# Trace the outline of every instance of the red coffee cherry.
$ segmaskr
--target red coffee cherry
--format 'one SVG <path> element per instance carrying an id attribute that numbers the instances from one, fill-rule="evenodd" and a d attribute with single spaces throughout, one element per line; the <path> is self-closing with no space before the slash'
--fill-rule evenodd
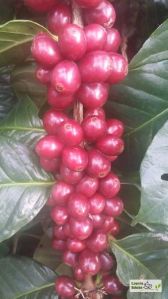
<path id="1" fill-rule="evenodd" d="M 107 176 L 100 180 L 99 188 L 99 192 L 105 197 L 107 198 L 111 198 L 117 195 L 117 194 L 120 190 L 120 183 L 119 179 L 115 174 L 111 172 Z"/>
<path id="2" fill-rule="evenodd" d="M 67 95 L 61 94 L 55 90 L 51 85 L 48 89 L 47 96 L 47 100 L 49 105 L 58 110 L 63 110 L 71 106 L 74 102 L 74 96 L 73 94 Z"/>
<path id="3" fill-rule="evenodd" d="M 55 136 L 51 136 L 49 135 L 40 139 L 37 143 L 35 149 L 37 154 L 41 157 L 48 159 L 53 159 L 58 158 L 61 154 L 63 149 L 63 145 L 61 141 Z"/>
<path id="4" fill-rule="evenodd" d="M 24 0 L 24 3 L 26 6 L 34 11 L 43 13 L 47 12 L 56 4 L 57 0 L 35 0 L 37 1 L 31 0 Z"/>
<path id="5" fill-rule="evenodd" d="M 55 205 L 58 205 L 63 206 L 67 204 L 67 201 L 71 194 L 73 193 L 74 189 L 72 185 L 65 183 L 67 182 L 59 181 L 53 186 L 51 191 L 51 195 L 54 201 Z"/>
<path id="6" fill-rule="evenodd" d="M 72 252 L 68 250 L 66 250 L 65 252 L 64 250 L 63 257 L 63 262 L 69 266 L 74 267 L 76 266 L 77 262 L 77 254 Z"/>
<path id="7" fill-rule="evenodd" d="M 105 158 L 99 151 L 92 149 L 88 154 L 89 160 L 88 165 L 86 171 L 88 175 L 98 178 L 102 178 L 106 177 L 109 172 L 110 172 L 111 166 L 110 161 Z M 104 183 L 101 183 L 100 192 L 104 195 L 103 193 L 102 190 L 104 191 L 105 188 L 106 191 L 106 188 L 104 187 Z M 106 192 L 108 191 L 104 192 L 104 193 L 108 193 Z"/>
<path id="8" fill-rule="evenodd" d="M 116 295 L 121 295 L 124 289 L 124 287 L 119 280 L 117 276 L 112 276 L 108 275 L 103 277 L 103 283 L 105 291 L 109 294 Z"/>
<path id="9" fill-rule="evenodd" d="M 60 168 L 60 178 L 65 181 L 65 182 L 69 184 L 76 185 L 82 178 L 84 174 L 84 172 L 74 171 L 71 170 L 62 164 Z"/>
<path id="10" fill-rule="evenodd" d="M 93 223 L 93 227 L 97 229 L 101 229 L 101 227 L 102 227 L 104 223 L 105 217 L 103 214 L 99 214 L 95 215 L 91 215 L 92 223 Z"/>
<path id="11" fill-rule="evenodd" d="M 60 34 L 65 25 L 70 24 L 72 21 L 72 13 L 69 5 L 60 2 L 54 7 L 52 11 L 50 11 L 47 20 L 47 24 L 50 31 L 56 35 Z"/>
<path id="12" fill-rule="evenodd" d="M 109 231 L 112 236 L 117 236 L 120 232 L 120 228 L 121 230 L 119 222 L 116 220 L 114 220 L 113 224 L 110 229 Z"/>
<path id="13" fill-rule="evenodd" d="M 67 247 L 69 250 L 70 251 L 74 253 L 78 253 L 84 250 L 86 246 L 85 242 L 80 240 L 74 239 L 68 239 L 67 242 Z"/>
<path id="14" fill-rule="evenodd" d="M 105 43 L 107 39 L 107 33 L 104 27 L 98 24 L 89 24 L 84 28 L 85 36 L 86 34 L 87 46 L 87 50 L 88 52 L 96 50 L 102 50 L 104 47 Z"/>
<path id="15" fill-rule="evenodd" d="M 43 124 L 44 128 L 48 133 L 49 134 L 53 135 L 57 134 L 59 127 L 63 122 L 68 120 L 68 117 L 63 113 L 55 109 L 52 108 L 45 112 L 45 113 L 43 117 Z"/>
<path id="16" fill-rule="evenodd" d="M 116 14 L 113 6 L 110 2 L 106 0 L 102 0 L 95 8 L 86 9 L 84 12 L 84 16 L 85 22 L 86 24 L 95 23 L 99 24 L 105 27 L 106 28 L 111 28 L 113 25 L 116 19 Z"/>
<path id="17" fill-rule="evenodd" d="M 108 272 L 114 268 L 116 264 L 115 260 L 113 259 L 111 255 L 107 252 L 103 252 L 99 254 L 101 255 L 99 256 L 101 264 L 101 271 L 104 272 Z"/>
<path id="18" fill-rule="evenodd" d="M 75 193 L 73 194 L 72 194 L 68 201 L 68 203 L 67 207 L 69 215 L 74 218 L 80 221 L 81 220 L 86 219 L 88 215 L 90 207 L 88 199 L 83 195 L 79 193 Z"/>
<path id="19" fill-rule="evenodd" d="M 87 167 L 88 161 L 88 155 L 86 150 L 80 147 L 65 147 L 62 154 L 62 161 L 65 166 L 74 171 L 82 171 Z"/>
<path id="20" fill-rule="evenodd" d="M 97 116 L 105 120 L 105 113 L 103 109 L 101 108 L 95 108 L 93 109 L 87 109 L 84 114 L 84 118 L 86 118 L 92 116 Z"/>
<path id="21" fill-rule="evenodd" d="M 123 135 L 124 131 L 124 125 L 120 120 L 114 119 L 108 119 L 107 122 L 107 134 L 109 134 L 116 137 L 121 137 Z"/>
<path id="22" fill-rule="evenodd" d="M 96 141 L 97 139 L 101 137 L 105 134 L 106 130 L 107 129 L 105 120 L 97 116 L 92 116 L 84 119 L 82 123 L 82 128 L 84 133 L 84 137 L 87 141 L 92 142 Z"/>
<path id="23" fill-rule="evenodd" d="M 76 219 L 72 218 L 71 218 L 69 222 L 70 224 L 70 229 L 72 234 L 76 239 L 83 240 L 87 239 L 92 233 L 93 229 L 93 225 L 91 220 L 88 218 L 81 220 L 80 221 Z"/>
<path id="24" fill-rule="evenodd" d="M 60 240 L 66 240 L 67 238 L 64 232 L 64 226 L 54 226 L 53 229 L 53 237 Z"/>
<path id="25" fill-rule="evenodd" d="M 89 197 L 93 196 L 96 192 L 98 188 L 99 184 L 99 182 L 97 178 L 95 178 L 85 175 L 82 179 L 78 184 L 76 187 L 76 192 L 81 193 L 87 197 L 89 198 Z"/>
<path id="26" fill-rule="evenodd" d="M 117 52 L 120 46 L 121 42 L 121 38 L 120 34 L 118 30 L 113 28 L 109 28 L 108 30 L 107 28 L 107 36 L 105 44 L 103 49 L 108 52 Z"/>
<path id="27" fill-rule="evenodd" d="M 54 207 L 53 209 L 52 207 L 51 214 L 51 218 L 57 225 L 61 225 L 66 224 L 64 223 L 68 220 L 68 216 L 69 216 L 67 211 L 65 207 Z"/>
<path id="28" fill-rule="evenodd" d="M 50 82 L 50 71 L 47 69 L 41 66 L 37 67 L 35 75 L 38 81 L 43 84 L 46 85 Z"/>
<path id="29" fill-rule="evenodd" d="M 116 217 L 120 216 L 122 213 L 124 209 L 124 204 L 122 200 L 118 197 L 115 197 L 111 199 L 106 199 L 104 211 L 105 214 L 109 216 Z"/>
<path id="30" fill-rule="evenodd" d="M 58 44 L 61 52 L 64 57 L 70 60 L 79 60 L 85 54 L 87 46 L 87 42 L 85 34 L 83 29 L 77 25 L 73 24 L 68 24 L 66 25 L 65 25 L 61 32 L 61 33 L 59 36 Z"/>
<path id="31" fill-rule="evenodd" d="M 90 212 L 92 215 L 96 214 L 94 215 L 102 213 L 105 207 L 105 203 L 106 203 L 105 199 L 101 194 L 97 193 L 95 193 L 89 200 L 90 208 Z"/>
<path id="32" fill-rule="evenodd" d="M 70 298 L 75 295 L 75 285 L 74 280 L 67 276 L 59 276 L 59 278 L 58 276 L 56 280 L 55 287 L 56 293 L 60 296 L 67 297 L 65 298 Z"/>
<path id="33" fill-rule="evenodd" d="M 82 142 L 83 138 L 83 131 L 79 123 L 74 120 L 69 120 L 67 121 L 66 121 L 62 124 L 61 125 L 59 129 L 58 135 L 64 144 L 68 146 L 74 146 L 78 145 Z"/>
<path id="34" fill-rule="evenodd" d="M 59 48 L 58 47 L 57 42 L 52 39 L 48 34 L 44 33 L 39 33 L 34 37 L 31 49 L 32 55 L 33 57 L 38 63 L 47 68 L 51 68 L 52 67 L 56 64 L 62 59 Z"/>
<path id="35" fill-rule="evenodd" d="M 120 155 L 123 152 L 124 148 L 124 144 L 123 140 L 117 137 L 113 137 L 112 135 L 108 135 L 101 137 L 96 143 L 96 148 L 105 154 L 105 155 L 112 156 Z"/>
<path id="36" fill-rule="evenodd" d="M 99 232 L 95 232 L 86 240 L 86 244 L 89 249 L 96 253 L 102 252 L 107 249 L 108 244 L 107 235 L 105 233 Z"/>
<path id="37" fill-rule="evenodd" d="M 62 251 L 66 250 L 66 242 L 62 240 L 59 240 L 55 239 L 52 241 L 52 245 L 51 245 L 53 249 L 58 251 Z"/>
<path id="38" fill-rule="evenodd" d="M 79 89 L 81 82 L 81 78 L 79 70 L 77 65 L 72 61 L 64 60 L 57 64 L 51 73 L 51 84 L 56 91 L 62 94 L 66 95 L 70 95 L 74 93 Z"/>
<path id="39" fill-rule="evenodd" d="M 122 55 L 115 53 L 110 52 L 109 54 L 111 58 L 111 60 L 112 66 L 110 75 L 108 79 L 108 83 L 113 84 L 119 83 L 121 81 L 125 79 L 128 73 L 128 63 L 124 57 Z"/>
<path id="40" fill-rule="evenodd" d="M 53 172 L 53 173 L 57 171 L 58 171 L 58 170 L 60 166 L 60 158 L 51 159 L 47 159 L 43 157 L 40 157 L 40 164 L 43 169 L 47 172 Z"/>
<path id="41" fill-rule="evenodd" d="M 86 280 L 85 279 L 85 275 L 82 270 L 79 266 L 76 266 L 74 269 L 74 276 L 75 280 L 80 281 Z"/>
<path id="42" fill-rule="evenodd" d="M 87 274 L 94 275 L 96 275 L 100 270 L 101 265 L 100 264 L 100 260 L 98 254 L 95 253 L 89 250 L 85 249 L 79 256 L 79 265 L 83 272 Z"/>

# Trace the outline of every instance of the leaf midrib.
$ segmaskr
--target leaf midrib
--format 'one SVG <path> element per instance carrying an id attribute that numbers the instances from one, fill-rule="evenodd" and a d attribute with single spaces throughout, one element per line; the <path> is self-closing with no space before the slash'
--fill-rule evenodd
<path id="1" fill-rule="evenodd" d="M 1 127 L 0 125 L 0 131 L 3 130 L 1 131 L 9 130 L 24 131 L 35 131 L 44 133 L 45 131 L 44 129 L 35 127 L 31 128 L 33 127 L 26 127 L 12 126 L 7 126 L 3 127 L 3 126 Z"/>
<path id="2" fill-rule="evenodd" d="M 36 288 L 30 291 L 24 293 L 14 298 L 14 299 L 18 299 L 23 297 L 24 296 L 30 295 L 39 291 L 49 288 L 54 286 L 54 283 L 49 283 L 51 284 L 47 284 L 42 286 L 38 288 Z"/>
<path id="3" fill-rule="evenodd" d="M 38 181 L 30 181 L 28 182 L 17 182 L 5 183 L 1 184 L 0 182 L 0 189 L 1 187 L 5 187 L 20 186 L 51 186 L 56 182 L 52 181 L 47 181 L 49 182 L 43 181 L 44 182 Z"/>

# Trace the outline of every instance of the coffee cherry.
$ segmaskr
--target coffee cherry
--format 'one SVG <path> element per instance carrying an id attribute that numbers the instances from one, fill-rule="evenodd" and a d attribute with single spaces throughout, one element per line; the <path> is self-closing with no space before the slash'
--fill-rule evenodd
<path id="1" fill-rule="evenodd" d="M 79 147 L 65 147 L 62 154 L 62 160 L 64 165 L 70 169 L 74 171 L 82 171 L 87 167 L 88 161 L 88 155 L 86 151 L 83 148 Z"/>
<path id="2" fill-rule="evenodd" d="M 105 83 L 91 83 L 89 84 L 82 84 L 77 94 L 77 99 L 83 104 L 86 109 L 94 109 L 98 108 L 102 106 L 106 103 L 109 93 L 109 85 Z"/>
<path id="3" fill-rule="evenodd" d="M 37 154 L 41 157 L 48 159 L 54 159 L 60 156 L 62 152 L 63 148 L 63 144 L 62 143 L 57 137 L 48 135 L 40 139 L 36 145 L 35 149 Z"/>
<path id="4" fill-rule="evenodd" d="M 35 0 L 37 1 L 31 0 L 24 0 L 24 3 L 26 6 L 34 11 L 43 13 L 47 12 L 56 4 L 57 0 Z"/>
<path id="5" fill-rule="evenodd" d="M 107 176 L 107 175 L 110 171 L 111 167 L 110 161 L 105 158 L 99 151 L 93 149 L 88 153 L 89 159 L 88 165 L 86 170 L 88 175 L 99 178 L 103 178 Z M 100 189 L 102 194 L 103 194 L 102 190 L 103 188 L 101 187 Z"/>
<path id="6" fill-rule="evenodd" d="M 49 104 L 50 105 L 54 108 L 58 109 L 59 110 L 63 110 L 71 106 L 74 102 L 74 96 L 73 94 L 69 95 L 64 95 L 57 92 L 54 88 L 50 86 L 48 89 L 47 95 L 47 99 Z"/>
<path id="7" fill-rule="evenodd" d="M 110 199 L 106 199 L 104 213 L 109 216 L 116 217 L 120 216 L 122 213 L 124 209 L 124 205 L 122 200 L 118 197 L 117 197 Z"/>
<path id="8" fill-rule="evenodd" d="M 77 66 L 73 61 L 64 60 L 56 65 L 54 69 L 52 70 L 51 75 L 51 83 L 54 89 L 58 92 L 65 95 L 70 95 L 74 93 L 79 89 L 81 82 L 81 78 L 78 67 Z"/>
<path id="9" fill-rule="evenodd" d="M 112 276 L 108 275 L 103 277 L 103 283 L 105 291 L 109 294 L 116 295 L 121 295 L 122 291 L 123 293 L 124 287 L 121 283 L 117 277 L 118 276 Z"/>
<path id="10" fill-rule="evenodd" d="M 93 178 L 89 176 L 85 175 L 82 179 L 78 184 L 76 187 L 76 192 L 81 193 L 87 197 L 88 198 L 94 195 L 96 192 L 98 188 L 99 183 L 97 178 Z"/>
<path id="11" fill-rule="evenodd" d="M 87 141 L 92 142 L 96 141 L 99 138 L 105 134 L 106 130 L 107 129 L 105 120 L 104 120 L 101 118 L 96 116 L 92 116 L 84 119 L 82 123 L 82 128 L 84 133 L 84 137 Z"/>
<path id="12" fill-rule="evenodd" d="M 85 279 L 85 275 L 82 270 L 79 266 L 76 266 L 74 269 L 74 276 L 75 280 L 79 281 L 83 281 Z"/>
<path id="13" fill-rule="evenodd" d="M 109 134 L 116 137 L 121 137 L 123 135 L 124 131 L 124 127 L 123 123 L 119 120 L 115 119 L 108 119 L 107 122 L 107 134 Z"/>
<path id="14" fill-rule="evenodd" d="M 79 123 L 74 120 L 69 120 L 67 121 L 66 121 L 60 126 L 59 130 L 58 135 L 64 144 L 68 146 L 73 146 L 78 145 L 82 142 L 83 138 L 83 131 Z"/>
<path id="15" fill-rule="evenodd" d="M 109 28 L 108 30 L 107 28 L 107 38 L 103 49 L 108 52 L 117 52 L 120 46 L 121 42 L 121 38 L 120 34 L 118 30 L 113 28 Z"/>
<path id="16" fill-rule="evenodd" d="M 96 148 L 105 154 L 111 156 L 119 155 L 123 152 L 124 148 L 124 144 L 123 140 L 117 137 L 113 137 L 112 135 L 107 135 L 102 137 L 97 141 L 96 146 Z"/>
<path id="17" fill-rule="evenodd" d="M 48 34 L 44 33 L 39 33 L 34 37 L 31 49 L 32 55 L 35 60 L 40 64 L 45 67 L 50 68 L 52 67 L 60 61 L 62 57 L 61 56 L 60 51 L 58 47 L 57 42 L 52 39 Z"/>
<path id="18" fill-rule="evenodd" d="M 114 225 L 114 221 L 115 221 L 113 217 L 109 216 L 105 216 L 107 217 L 104 217 L 104 221 L 102 227 L 101 225 L 100 231 L 105 233 L 109 233 Z"/>
<path id="19" fill-rule="evenodd" d="M 90 250 L 85 249 L 79 256 L 79 265 L 83 272 L 87 274 L 94 275 L 96 275 L 100 270 L 100 260 L 98 254 L 94 254 L 96 253 L 90 251 Z"/>
<path id="20" fill-rule="evenodd" d="M 89 200 L 90 208 L 90 213 L 93 214 L 99 214 L 104 210 L 105 206 L 105 198 L 101 195 L 99 193 L 95 193 Z"/>
<path id="21" fill-rule="evenodd" d="M 63 225 L 68 219 L 68 215 L 67 210 L 63 207 L 54 207 L 51 211 L 51 217 L 54 222 L 58 225 Z"/>
<path id="22" fill-rule="evenodd" d="M 58 44 L 61 52 L 64 57 L 70 60 L 79 60 L 85 54 L 87 46 L 87 42 L 85 34 L 83 29 L 80 27 L 74 24 L 68 24 L 64 26 L 59 37 Z"/>
<path id="23" fill-rule="evenodd" d="M 73 192 L 74 190 L 73 186 L 66 183 L 62 181 L 59 181 L 53 186 L 51 191 L 51 195 L 55 203 L 55 205 L 58 205 L 63 206 L 67 204 L 67 201 L 70 196 Z"/>
<path id="24" fill-rule="evenodd" d="M 119 234 L 120 230 L 120 225 L 118 221 L 116 220 L 114 220 L 112 227 L 111 225 L 110 234 L 113 236 L 117 236 Z"/>
<path id="25" fill-rule="evenodd" d="M 43 84 L 46 85 L 50 82 L 50 71 L 47 69 L 43 67 L 39 66 L 40 67 L 37 67 L 35 75 L 38 81 Z"/>
<path id="26" fill-rule="evenodd" d="M 69 5 L 59 2 L 49 14 L 47 20 L 48 29 L 54 34 L 56 35 L 60 34 L 65 25 L 70 24 L 72 20 L 72 13 Z"/>
<path id="27" fill-rule="evenodd" d="M 67 246 L 68 250 L 74 253 L 78 253 L 84 250 L 86 246 L 85 242 L 80 240 L 74 239 L 68 239 L 67 242 Z"/>
<path id="28" fill-rule="evenodd" d="M 53 173 L 57 171 L 58 171 L 58 170 L 60 166 L 60 158 L 51 159 L 47 159 L 42 157 L 40 157 L 40 164 L 43 169 L 47 172 L 53 172 Z"/>
<path id="29" fill-rule="evenodd" d="M 60 178 L 66 182 L 66 183 L 74 185 L 78 183 L 82 178 L 84 174 L 83 172 L 73 171 L 68 168 L 62 164 L 60 168 Z"/>
<path id="30" fill-rule="evenodd" d="M 52 242 L 52 248 L 55 250 L 62 251 L 66 250 L 66 242 L 62 240 L 60 240 L 54 239 Z"/>
<path id="31" fill-rule="evenodd" d="M 114 8 L 110 2 L 106 0 L 102 0 L 95 8 L 86 9 L 84 13 L 84 17 L 85 21 L 86 24 L 95 23 L 99 24 L 105 27 L 106 28 L 111 28 L 113 25 L 116 19 L 116 14 Z"/>
<path id="32" fill-rule="evenodd" d="M 105 113 L 103 109 L 101 108 L 96 108 L 94 109 L 90 109 L 86 110 L 85 115 L 84 113 L 84 118 L 86 118 L 92 116 L 97 116 L 105 120 Z"/>
<path id="33" fill-rule="evenodd" d="M 72 234 L 76 239 L 83 240 L 87 239 L 91 234 L 93 230 L 93 226 L 92 221 L 88 218 L 84 219 L 80 221 L 76 219 L 72 218 L 71 217 L 69 224 L 70 222 L 70 229 Z"/>
<path id="34" fill-rule="evenodd" d="M 111 66 L 112 62 L 108 53 L 104 51 L 94 51 L 87 53 L 79 62 L 79 69 L 81 74 L 81 78 L 84 83 L 104 82 L 108 79 L 110 82 L 111 70 Z"/>
<path id="35" fill-rule="evenodd" d="M 101 232 L 95 232 L 86 240 L 86 244 L 88 248 L 89 249 L 96 253 L 98 253 L 104 251 L 106 249 L 107 249 L 108 242 L 107 241 L 107 235 Z"/>
<path id="36" fill-rule="evenodd" d="M 100 257 L 99 255 L 101 266 L 101 271 L 103 272 L 107 272 L 113 269 L 116 263 L 115 261 L 109 253 L 104 251 L 105 252 L 100 253 Z"/>
<path id="37" fill-rule="evenodd" d="M 91 215 L 91 217 L 93 225 L 94 228 L 99 229 L 103 226 L 105 218 L 106 217 L 102 214 L 98 214 L 94 215 Z"/>
<path id="38" fill-rule="evenodd" d="M 68 201 L 68 205 L 67 207 L 69 215 L 73 217 L 78 220 L 86 219 L 87 216 L 89 211 L 90 207 L 88 200 L 85 196 L 79 193 L 73 193 Z"/>
<path id="39" fill-rule="evenodd" d="M 68 120 L 68 117 L 63 113 L 52 108 L 53 109 L 50 109 L 46 112 L 45 113 L 43 117 L 43 124 L 44 128 L 48 133 L 49 134 L 53 135 L 57 134 L 58 129 L 59 127 L 63 122 Z"/>
<path id="40" fill-rule="evenodd" d="M 73 235 L 72 235 L 69 222 L 66 222 L 63 226 L 63 231 L 67 239 L 68 238 L 73 238 Z"/>
<path id="41" fill-rule="evenodd" d="M 72 251 L 66 250 L 63 254 L 63 262 L 68 265 L 72 267 L 75 267 L 77 263 L 77 254 L 70 252 Z"/>
<path id="42" fill-rule="evenodd" d="M 107 39 L 107 33 L 104 27 L 98 24 L 90 24 L 84 28 L 85 36 L 86 34 L 87 46 L 87 52 L 93 51 L 96 50 L 102 50 L 104 46 Z"/>
<path id="43" fill-rule="evenodd" d="M 75 0 L 78 5 L 83 8 L 95 7 L 96 6 L 102 1 L 100 0 Z"/>
<path id="44" fill-rule="evenodd" d="M 110 76 L 108 78 L 108 83 L 113 84 L 119 83 L 120 81 L 124 80 L 128 73 L 128 63 L 125 58 L 121 55 L 116 53 L 110 52 L 109 54 L 111 58 L 111 64 L 112 66 Z"/>
<path id="45" fill-rule="evenodd" d="M 111 198 L 117 195 L 117 194 L 120 190 L 120 183 L 119 179 L 115 174 L 111 172 L 104 178 L 100 180 L 99 190 L 102 195 L 107 198 Z"/>
<path id="46" fill-rule="evenodd" d="M 53 237 L 60 240 L 66 240 L 67 237 L 66 236 L 64 232 L 64 226 L 54 226 L 53 231 Z"/>
<path id="47" fill-rule="evenodd" d="M 75 285 L 73 279 L 72 279 L 67 276 L 60 276 L 56 278 L 55 288 L 56 292 L 59 296 L 63 296 L 64 297 L 69 298 L 75 295 Z"/>

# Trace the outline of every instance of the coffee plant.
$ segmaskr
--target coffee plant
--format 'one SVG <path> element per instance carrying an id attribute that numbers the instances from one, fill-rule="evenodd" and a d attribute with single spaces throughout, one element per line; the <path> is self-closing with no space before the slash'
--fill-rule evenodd
<path id="1" fill-rule="evenodd" d="M 168 299 L 168 158 L 168 46 L 168 1 L 140 0 L 112 1 L 106 0 L 9 0 L 0 2 L 0 174 L 0 299 L 106 299 Z M 162 287 L 161 292 L 130 292 L 130 280 L 160 280 Z"/>

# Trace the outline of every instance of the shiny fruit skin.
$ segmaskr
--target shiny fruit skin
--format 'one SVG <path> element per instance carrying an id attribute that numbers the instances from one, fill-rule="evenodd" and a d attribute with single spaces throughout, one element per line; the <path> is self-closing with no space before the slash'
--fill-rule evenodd
<path id="1" fill-rule="evenodd" d="M 62 207 L 54 207 L 53 209 L 52 207 L 51 213 L 51 217 L 54 222 L 58 225 L 62 225 L 66 223 L 65 222 L 68 220 L 68 216 L 69 216 L 67 212 L 66 208 Z"/>
<path id="2" fill-rule="evenodd" d="M 66 250 L 66 242 L 63 240 L 54 239 L 52 242 L 52 245 L 51 245 L 53 249 L 58 251 L 62 251 Z"/>
<path id="3" fill-rule="evenodd" d="M 105 199 L 101 194 L 97 193 L 95 193 L 90 199 L 89 197 L 90 208 L 90 212 L 92 215 L 101 214 L 103 211 L 105 207 L 105 203 L 106 203 Z"/>
<path id="4" fill-rule="evenodd" d="M 118 197 L 115 197 L 111 199 L 106 199 L 104 211 L 105 214 L 109 216 L 116 217 L 120 216 L 122 213 L 124 209 L 124 204 L 122 200 Z"/>
<path id="5" fill-rule="evenodd" d="M 59 62 L 62 58 L 61 54 L 56 41 L 53 40 L 48 34 L 44 33 L 39 33 L 34 37 L 31 49 L 31 52 L 33 57 L 38 63 L 47 68 L 51 68 L 52 67 Z"/>
<path id="6" fill-rule="evenodd" d="M 58 35 L 60 34 L 65 25 L 70 24 L 72 20 L 72 13 L 69 5 L 60 2 L 50 11 L 48 16 L 47 21 L 48 28 L 53 34 Z"/>
<path id="7" fill-rule="evenodd" d="M 73 120 L 69 119 L 71 120 L 66 121 L 60 126 L 59 130 L 58 135 L 62 141 L 66 146 L 74 146 L 78 145 L 82 142 L 83 138 L 83 131 L 80 125 L 77 121 Z"/>
<path id="8" fill-rule="evenodd" d="M 114 119 L 108 119 L 106 123 L 107 125 L 107 134 L 110 134 L 111 135 L 119 138 L 123 135 L 124 131 L 124 125 L 120 120 Z"/>
<path id="9" fill-rule="evenodd" d="M 71 218 L 70 221 L 70 229 L 72 233 L 72 235 L 76 238 L 80 240 L 84 240 L 88 238 L 91 234 L 93 230 L 93 226 L 92 221 L 88 218 L 85 219 L 81 221 L 77 220 L 78 219 Z"/>
<path id="10" fill-rule="evenodd" d="M 61 163 L 60 172 L 60 179 L 64 180 L 65 182 L 69 184 L 76 185 L 82 178 L 84 174 L 83 172 L 73 171 L 68 168 L 62 164 Z"/>
<path id="11" fill-rule="evenodd" d="M 65 147 L 62 154 L 62 161 L 65 166 L 74 171 L 82 171 L 87 167 L 88 161 L 88 155 L 86 150 L 78 146 L 79 147 L 75 146 L 77 147 Z"/>
<path id="12" fill-rule="evenodd" d="M 85 242 L 80 240 L 74 239 L 68 239 L 67 242 L 67 246 L 68 250 L 74 253 L 78 253 L 84 250 L 86 246 Z"/>
<path id="13" fill-rule="evenodd" d="M 42 157 L 40 157 L 40 164 L 43 169 L 47 172 L 51 172 L 54 173 L 59 170 L 60 164 L 60 158 L 51 159 L 47 159 Z"/>
<path id="14" fill-rule="evenodd" d="M 124 289 L 124 287 L 119 280 L 117 276 L 114 276 L 108 275 L 103 277 L 103 283 L 105 291 L 109 294 L 114 295 L 121 295 Z"/>
<path id="15" fill-rule="evenodd" d="M 94 142 L 105 134 L 107 128 L 106 125 L 106 121 L 101 118 L 97 116 L 92 116 L 84 119 L 81 125 L 84 133 L 84 137 L 87 141 L 92 142 Z"/>
<path id="16" fill-rule="evenodd" d="M 61 154 L 63 149 L 63 144 L 56 136 L 48 135 L 46 136 L 45 136 L 38 141 L 35 148 L 37 154 L 41 157 L 48 159 L 54 159 L 60 157 Z"/>
<path id="17" fill-rule="evenodd" d="M 72 252 L 68 250 L 66 250 L 65 252 L 64 250 L 63 256 L 63 260 L 64 264 L 68 265 L 72 267 L 75 267 L 77 263 L 77 254 Z"/>
<path id="18" fill-rule="evenodd" d="M 67 204 L 68 199 L 73 192 L 74 191 L 74 187 L 72 185 L 65 183 L 67 182 L 62 181 L 58 181 L 52 188 L 51 193 L 51 195 L 55 203 L 55 205 L 58 205 L 63 206 Z"/>
<path id="19" fill-rule="evenodd" d="M 69 198 L 67 207 L 69 215 L 74 218 L 80 221 L 86 219 L 88 215 L 90 207 L 88 199 L 83 195 L 79 193 L 73 193 L 70 198 Z"/>
<path id="20" fill-rule="evenodd" d="M 95 194 L 98 189 L 99 183 L 98 179 L 97 178 L 93 178 L 89 176 L 85 175 L 82 179 L 78 184 L 76 187 L 76 192 L 81 193 L 87 197 L 89 198 Z"/>
<path id="21" fill-rule="evenodd" d="M 99 232 L 94 232 L 86 241 L 87 248 L 96 253 L 102 252 L 106 250 L 108 245 L 107 235 L 105 233 Z"/>
<path id="22" fill-rule="evenodd" d="M 47 93 L 47 100 L 49 105 L 58 110 L 65 110 L 67 108 L 71 107 L 74 102 L 74 96 L 73 94 L 67 95 L 61 94 L 55 90 L 52 86 L 49 86 Z"/>
<path id="23" fill-rule="evenodd" d="M 96 50 L 102 50 L 104 47 L 105 43 L 107 39 L 107 33 L 104 27 L 98 24 L 90 24 L 86 26 L 85 25 L 84 31 L 86 36 L 87 44 L 87 52 L 93 51 Z"/>
<path id="24" fill-rule="evenodd" d="M 86 118 L 92 116 L 97 116 L 105 120 L 105 114 L 104 109 L 100 108 L 93 108 L 95 109 L 90 108 L 92 109 L 87 109 L 84 114 L 84 118 Z"/>
<path id="25" fill-rule="evenodd" d="M 116 263 L 114 259 L 112 257 L 108 252 L 104 252 L 100 253 L 100 256 L 99 256 L 101 264 L 101 271 L 103 272 L 107 272 L 113 270 L 114 266 L 115 268 Z"/>
<path id="26" fill-rule="evenodd" d="M 98 140 L 96 144 L 96 148 L 102 152 L 106 155 L 113 156 L 119 155 L 123 152 L 124 148 L 124 144 L 123 140 L 117 137 L 113 137 L 113 136 L 108 134 L 108 135 L 102 137 Z"/>
<path id="27" fill-rule="evenodd" d="M 117 195 L 117 194 L 120 190 L 120 183 L 119 179 L 115 174 L 111 172 L 104 178 L 100 180 L 99 191 L 101 194 L 107 198 L 112 198 Z"/>
<path id="28" fill-rule="evenodd" d="M 117 53 L 110 52 L 109 54 L 111 58 L 111 63 L 112 67 L 111 69 L 110 76 L 108 78 L 108 83 L 112 84 L 116 84 L 125 79 L 128 73 L 128 63 L 126 59 L 121 55 Z"/>
<path id="29" fill-rule="evenodd" d="M 59 127 L 63 122 L 68 120 L 68 117 L 63 113 L 55 109 L 52 108 L 45 112 L 45 114 L 43 116 L 43 124 L 44 128 L 48 133 L 48 134 L 52 135 L 56 135 L 58 131 Z"/>
<path id="30" fill-rule="evenodd" d="M 103 178 L 107 176 L 110 171 L 111 167 L 111 165 L 110 161 L 105 158 L 99 151 L 92 149 L 88 154 L 89 160 L 88 165 L 86 170 L 88 175 L 98 178 Z"/>
<path id="31" fill-rule="evenodd" d="M 96 275 L 100 270 L 101 265 L 100 264 L 100 260 L 98 254 L 94 253 L 87 249 L 85 249 L 79 256 L 79 265 L 83 272 L 87 274 L 94 275 Z"/>
<path id="32" fill-rule="evenodd" d="M 74 280 L 67 276 L 59 276 L 59 278 L 58 276 L 56 280 L 55 287 L 56 293 L 60 296 L 64 297 L 65 296 L 66 298 L 70 298 L 74 296 L 75 294 L 75 287 Z"/>
<path id="33" fill-rule="evenodd" d="M 114 28 L 109 28 L 111 29 L 107 29 L 107 37 L 103 50 L 107 51 L 108 52 L 117 52 L 120 46 L 121 42 L 121 38 L 120 34 L 118 30 Z"/>

